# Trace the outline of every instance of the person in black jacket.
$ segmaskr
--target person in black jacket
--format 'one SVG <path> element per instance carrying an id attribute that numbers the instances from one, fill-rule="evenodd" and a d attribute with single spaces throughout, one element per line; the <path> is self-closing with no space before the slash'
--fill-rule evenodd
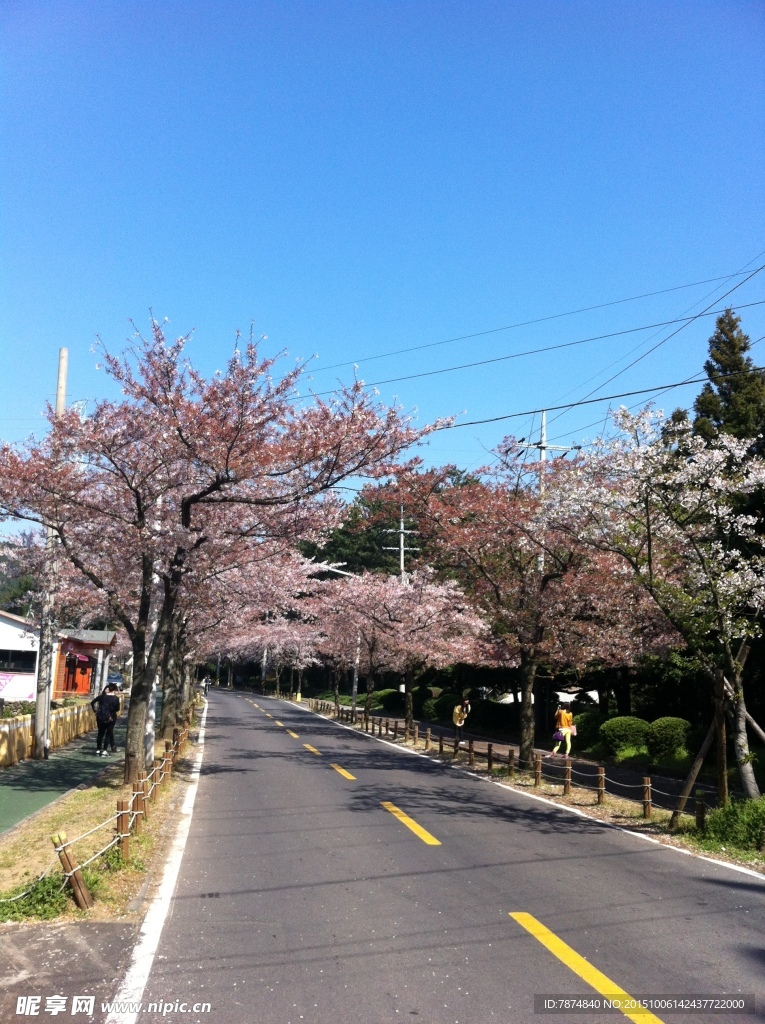
<path id="1" fill-rule="evenodd" d="M 115 695 L 116 685 L 110 682 L 100 694 L 90 703 L 95 712 L 98 727 L 97 746 L 97 756 L 108 756 L 107 747 L 110 747 L 112 753 L 116 751 L 113 732 L 115 723 L 120 712 L 120 699 Z"/>

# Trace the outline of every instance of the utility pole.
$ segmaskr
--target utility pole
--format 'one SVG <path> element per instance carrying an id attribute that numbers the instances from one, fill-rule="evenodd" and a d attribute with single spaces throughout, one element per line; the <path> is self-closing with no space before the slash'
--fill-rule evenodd
<path id="1" fill-rule="evenodd" d="M 578 450 L 580 446 L 558 446 L 548 444 L 546 436 L 546 412 L 544 409 L 541 413 L 540 440 L 536 443 L 519 444 L 516 446 L 527 450 L 536 449 L 540 451 L 538 493 L 540 498 L 544 495 L 545 487 L 546 453 L 550 451 L 566 454 L 573 450 Z M 544 547 L 537 556 L 537 565 L 541 574 L 544 569 Z"/>
<path id="2" fill-rule="evenodd" d="M 408 534 L 414 534 L 418 531 L 405 529 L 404 514 L 403 504 L 400 505 L 400 524 L 398 529 L 387 529 L 383 532 L 398 533 L 399 537 L 399 544 L 395 547 L 383 547 L 383 550 L 395 551 L 398 550 L 400 558 L 400 574 L 402 583 L 406 582 L 405 559 L 405 551 L 419 551 L 418 547 L 409 547 L 405 545 L 405 536 Z"/>
<path id="3" fill-rule="evenodd" d="M 48 758 L 50 745 L 50 718 L 54 663 L 53 655 L 55 627 L 53 614 L 54 594 L 54 579 L 56 572 L 56 533 L 50 525 L 46 532 L 46 565 L 49 578 L 43 597 L 41 618 L 36 695 L 34 759 Z M 68 364 L 68 348 L 60 348 L 59 353 L 55 413 L 57 419 L 66 411 L 66 391 Z"/>

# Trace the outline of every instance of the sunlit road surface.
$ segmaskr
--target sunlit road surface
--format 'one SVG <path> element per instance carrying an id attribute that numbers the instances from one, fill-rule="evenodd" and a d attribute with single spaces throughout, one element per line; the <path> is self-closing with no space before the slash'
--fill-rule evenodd
<path id="1" fill-rule="evenodd" d="M 197 1020 L 212 1024 L 373 1024 L 407 1020 L 425 1024 L 521 1024 L 610 1020 L 712 1022 L 765 1021 L 765 881 L 671 850 L 485 782 L 339 726 L 292 705 L 258 696 L 259 710 L 241 694 L 211 692 L 205 752 L 192 825 L 175 894 L 143 1000 L 210 1002 L 210 1013 L 178 1015 L 142 1012 L 138 1021 Z M 544 999 L 580 1001 L 598 999 L 608 988 L 628 999 L 649 996 L 757 996 L 757 1012 L 543 1012 Z"/>

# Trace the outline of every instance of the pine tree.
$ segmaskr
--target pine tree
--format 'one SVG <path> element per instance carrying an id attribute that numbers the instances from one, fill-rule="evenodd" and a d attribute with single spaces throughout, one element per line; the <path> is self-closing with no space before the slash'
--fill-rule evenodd
<path id="1" fill-rule="evenodd" d="M 696 433 L 709 440 L 721 432 L 728 433 L 740 438 L 755 437 L 765 430 L 765 377 L 747 354 L 750 348 L 750 338 L 740 329 L 740 318 L 728 308 L 716 321 L 716 329 L 709 342 L 709 357 L 704 368 L 710 380 L 704 387 L 694 403 L 696 415 L 693 426 Z M 765 448 L 761 439 L 759 449 Z"/>

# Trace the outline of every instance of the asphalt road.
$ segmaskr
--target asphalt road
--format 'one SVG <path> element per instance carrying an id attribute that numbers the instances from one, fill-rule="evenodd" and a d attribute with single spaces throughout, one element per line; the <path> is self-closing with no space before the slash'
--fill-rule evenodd
<path id="1" fill-rule="evenodd" d="M 757 996 L 757 1009 L 744 1014 L 656 1011 L 655 1016 L 634 1016 L 637 1021 L 765 1021 L 765 881 L 676 852 L 398 749 L 276 700 L 217 692 L 210 695 L 205 752 L 192 824 L 176 891 L 144 995 L 144 1002 L 210 1002 L 210 1013 L 142 1012 L 139 1024 L 164 1020 L 225 1024 L 374 1024 L 408 1020 L 428 1024 L 539 1024 L 544 1020 L 599 1021 L 629 1019 L 619 1012 L 551 1015 L 535 1012 L 535 995 L 595 999 L 598 989 L 634 996 Z"/>

